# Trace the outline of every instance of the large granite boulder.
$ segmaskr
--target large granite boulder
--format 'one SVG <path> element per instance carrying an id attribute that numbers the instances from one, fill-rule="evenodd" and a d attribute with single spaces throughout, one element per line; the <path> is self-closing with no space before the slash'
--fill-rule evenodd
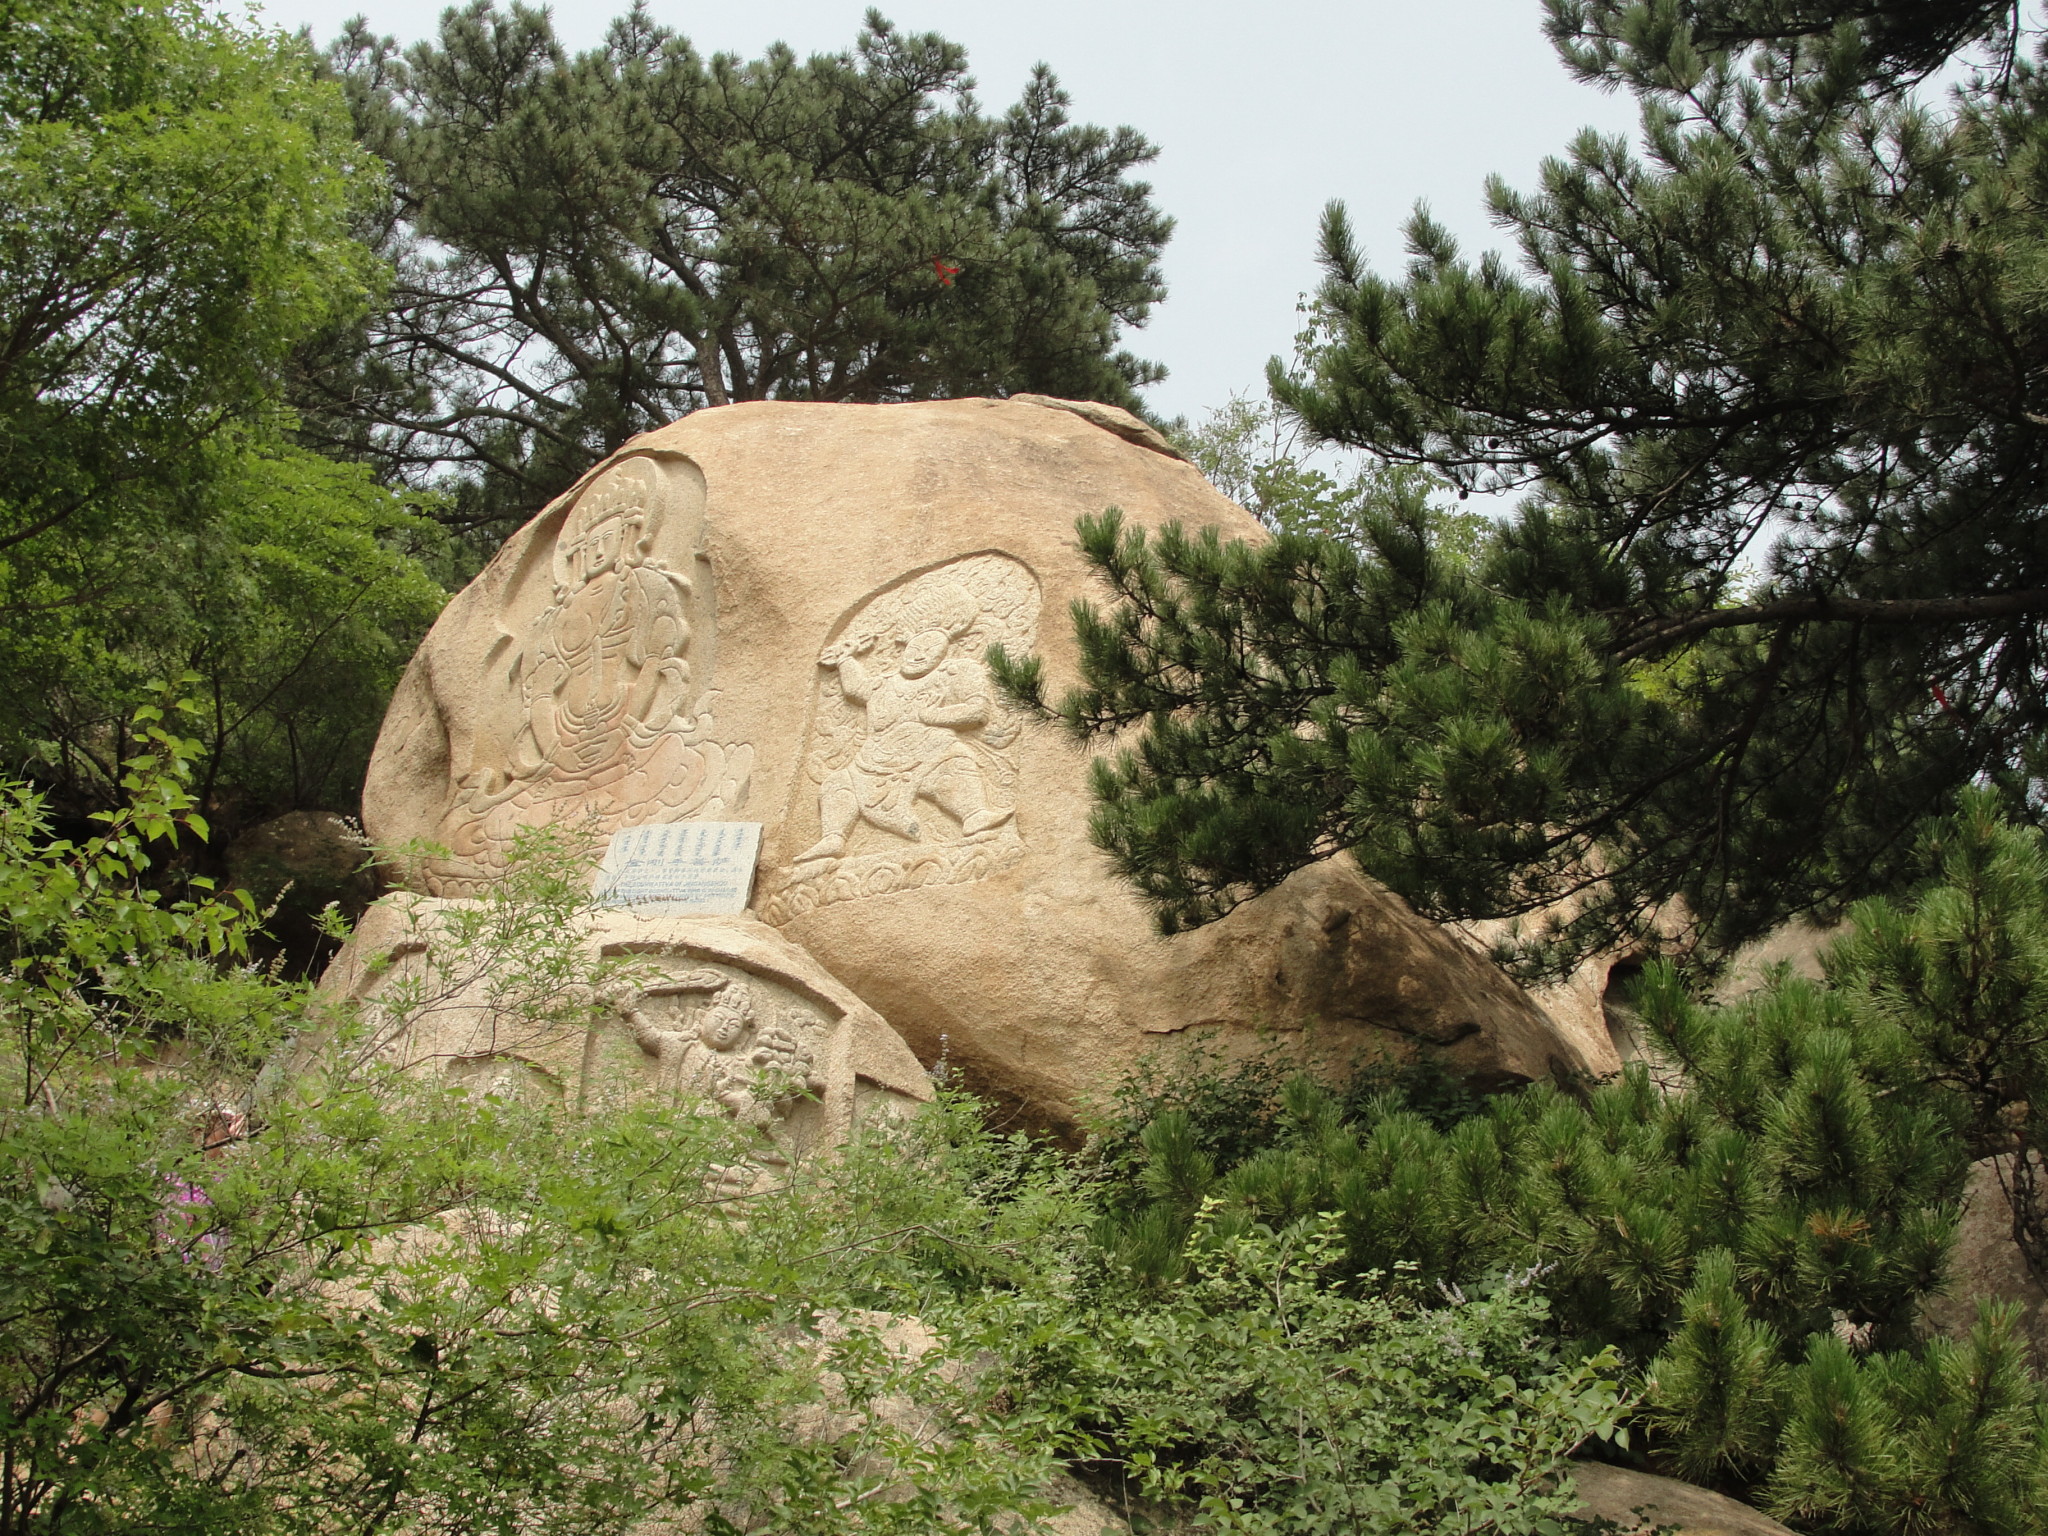
<path id="1" fill-rule="evenodd" d="M 442 615 L 399 686 L 369 770 L 363 821 L 380 845 L 424 838 L 450 852 L 417 868 L 421 890 L 449 897 L 479 890 L 525 825 L 572 820 L 602 834 L 649 821 L 746 820 L 765 824 L 754 911 L 892 1023 L 928 1063 L 943 1055 L 978 1087 L 1012 1095 L 1045 1120 L 1068 1120 L 1167 1034 L 1215 1025 L 1240 1049 L 1279 1033 L 1308 1059 L 1336 1062 L 1433 1046 L 1474 1077 L 1502 1082 L 1597 1065 L 1467 944 L 1421 919 L 1342 860 L 1308 870 L 1206 930 L 1166 939 L 1088 841 L 1087 757 L 1056 732 L 1017 715 L 995 693 L 981 658 L 989 644 L 1042 654 L 1055 689 L 1076 672 L 1068 605 L 1098 591 L 1073 539 L 1074 519 L 1113 504 L 1146 528 L 1173 520 L 1255 538 L 1259 527 L 1136 419 L 1106 407 L 1028 400 L 965 400 L 913 405 L 751 404 L 704 411 L 635 440 L 525 526 Z"/>

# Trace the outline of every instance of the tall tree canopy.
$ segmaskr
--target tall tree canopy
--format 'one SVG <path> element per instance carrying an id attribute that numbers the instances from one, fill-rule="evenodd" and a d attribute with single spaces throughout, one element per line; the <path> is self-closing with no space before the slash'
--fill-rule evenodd
<path id="1" fill-rule="evenodd" d="M 143 684 L 193 671 L 208 702 L 204 779 L 210 811 L 228 793 L 254 807 L 348 803 L 391 680 L 442 595 L 408 552 L 420 523 L 358 467 L 333 465 L 289 444 L 281 388 L 294 351 L 368 302 L 377 267 L 353 231 L 369 190 L 340 93 L 295 41 L 233 26 L 187 0 L 56 0 L 0 7 L 0 674 L 0 760 L 57 787 L 66 810 L 111 803 L 130 747 L 123 724 Z"/>
<path id="2" fill-rule="evenodd" d="M 1973 776 L 1993 776 L 2033 803 L 2048 602 L 2048 82 L 2002 5 L 1758 0 L 1549 0 L 1549 29 L 1572 70 L 1641 98 L 1640 144 L 1584 133 L 1526 194 L 1492 182 L 1488 204 L 1521 257 L 1468 259 L 1423 211 L 1408 226 L 1409 264 L 1398 277 L 1370 270 L 1338 204 L 1323 225 L 1322 344 L 1305 376 L 1273 371 L 1274 392 L 1318 437 L 1442 476 L 1461 491 L 1522 492 L 1514 511 L 1470 560 L 1445 547 L 1412 486 L 1379 498 L 1350 547 L 1285 535 L 1259 550 L 1136 538 L 1104 519 L 1084 541 L 1119 594 L 1115 612 L 1085 617 L 1086 677 L 1062 712 L 1082 734 L 1144 727 L 1134 749 L 1100 768 L 1097 835 L 1173 925 L 1206 920 L 1305 862 L 1344 847 L 1434 916 L 1524 915 L 1566 898 L 1575 916 L 1548 958 L 1626 941 L 1675 895 L 1706 942 L 1727 946 L 1796 911 L 1887 885 L 1911 828 Z M 1936 104 L 1919 77 L 1976 43 L 1982 63 Z"/>
<path id="3" fill-rule="evenodd" d="M 1065 92 L 1041 65 L 1014 106 L 992 117 L 976 103 L 963 49 L 933 34 L 901 34 L 872 11 L 853 50 L 801 60 L 779 44 L 757 60 L 703 55 L 638 7 L 614 23 L 601 48 L 569 56 L 541 9 L 479 0 L 444 15 L 438 38 L 403 52 L 355 25 L 332 48 L 364 141 L 389 163 L 391 195 L 377 238 L 398 275 L 367 325 L 309 359 L 302 393 L 316 437 L 379 462 L 387 473 L 459 487 L 455 517 L 474 525 L 521 519 L 624 438 L 705 405 L 768 398 L 873 401 L 1032 391 L 1126 403 L 1161 371 L 1116 347 L 1162 293 L 1157 258 L 1171 227 L 1130 173 L 1154 154 L 1142 136 L 1070 123 Z"/>

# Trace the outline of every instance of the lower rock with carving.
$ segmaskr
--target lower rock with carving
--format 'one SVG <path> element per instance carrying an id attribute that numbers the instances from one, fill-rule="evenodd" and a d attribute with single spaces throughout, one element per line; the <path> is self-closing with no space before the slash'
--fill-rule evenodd
<path id="1" fill-rule="evenodd" d="M 489 958 L 460 953 L 451 936 L 467 900 L 397 895 L 373 905 L 320 987 L 330 1002 L 355 1004 L 370 1015 L 372 1047 L 387 1061 L 503 1095 L 535 1095 L 580 1107 L 662 1099 L 727 1114 L 760 1132 L 759 1164 L 770 1167 L 840 1145 L 864 1121 L 911 1112 L 932 1096 L 929 1076 L 891 1027 L 797 945 L 752 917 L 649 916 L 625 910 L 597 913 L 575 940 L 596 981 L 541 999 L 507 988 Z M 760 1167 L 729 1171 L 742 1184 L 760 1175 Z"/>

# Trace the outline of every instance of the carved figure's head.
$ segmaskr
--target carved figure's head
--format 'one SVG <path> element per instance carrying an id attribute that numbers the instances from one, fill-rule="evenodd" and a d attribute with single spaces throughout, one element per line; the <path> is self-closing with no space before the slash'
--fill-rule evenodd
<path id="1" fill-rule="evenodd" d="M 558 546 L 557 567 L 558 584 L 569 588 L 584 585 L 615 569 L 642 564 L 650 553 L 658 528 L 661 503 L 657 468 L 646 459 L 628 459 L 605 471 L 584 490 L 570 514 Z"/>
<path id="2" fill-rule="evenodd" d="M 941 630 L 949 638 L 956 639 L 967 632 L 981 616 L 980 602 L 959 583 L 950 580 L 926 578 L 914 587 L 902 610 L 906 628 L 913 633 L 931 629 Z"/>
<path id="3" fill-rule="evenodd" d="M 717 994 L 701 1016 L 698 1027 L 698 1035 L 703 1044 L 717 1051 L 728 1051 L 735 1047 L 753 1022 L 754 1012 L 750 990 L 742 984 L 729 984 Z"/>
<path id="4" fill-rule="evenodd" d="M 980 602 L 960 584 L 949 580 L 927 580 L 913 587 L 901 611 L 902 632 L 907 634 L 899 662 L 900 675 L 913 679 L 926 675 L 942 660 L 952 642 L 968 632 L 981 617 Z"/>
<path id="5" fill-rule="evenodd" d="M 899 661 L 899 672 L 904 678 L 916 679 L 929 673 L 944 656 L 952 639 L 943 629 L 927 629 L 916 634 L 907 641 Z"/>

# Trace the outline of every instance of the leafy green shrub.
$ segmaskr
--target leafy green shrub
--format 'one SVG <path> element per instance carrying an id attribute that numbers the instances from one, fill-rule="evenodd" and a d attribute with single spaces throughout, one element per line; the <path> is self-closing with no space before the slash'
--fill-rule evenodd
<path id="1" fill-rule="evenodd" d="M 1007 1406 L 1008 1374 L 988 1345 L 1016 1337 L 1013 1301 L 1080 1243 L 1052 1185 L 1035 1204 L 1014 1175 L 998 1204 L 944 1166 L 946 1120 L 738 1198 L 714 1174 L 748 1155 L 750 1132 L 724 1117 L 647 1106 L 588 1114 L 468 1092 L 394 1069 L 373 1049 L 392 1012 L 436 1006 L 436 986 L 393 987 L 374 1018 L 309 1014 L 305 993 L 235 962 L 257 917 L 244 900 L 163 897 L 148 886 L 150 848 L 182 830 L 202 834 L 183 775 L 196 749 L 154 711 L 143 723 L 154 749 L 127 765 L 132 804 L 82 843 L 53 842 L 38 798 L 18 789 L 0 799 L 0 1023 L 0 1532 L 615 1531 L 649 1515 L 695 1509 L 710 1530 L 750 1528 L 767 1510 L 788 1533 L 974 1532 L 1033 1509 L 1058 1445 L 1056 1422 Z M 597 982 L 575 959 L 588 882 L 543 857 L 477 910 L 448 957 L 453 983 L 484 963 L 504 1007 L 567 1010 Z M 914 1354 L 886 1347 L 893 1314 L 924 1314 L 933 1338 Z M 1007 1289 L 934 1272 L 932 1248 L 968 1256 L 958 1269 L 1008 1275 Z M 295 1032 L 321 1037 L 320 1071 L 285 1071 Z M 994 1179 L 1006 1159 L 987 1147 L 977 1154 Z"/>
<path id="2" fill-rule="evenodd" d="M 1078 1395 L 1096 1418 L 1103 1445 L 1143 1496 L 1195 1507 L 1197 1529 L 1249 1533 L 1548 1533 L 1577 1507 L 1564 1459 L 1590 1439 L 1613 1436 L 1626 1404 L 1615 1351 L 1567 1358 L 1547 1324 L 1547 1305 L 1523 1278 L 1470 1297 L 1448 1287 L 1432 1302 L 1418 1286 L 1371 1275 L 1343 1284 L 1345 1241 L 1334 1218 L 1309 1219 L 1279 1231 L 1220 1223 L 1212 1206 L 1195 1220 L 1185 1282 L 1104 1307 L 1075 1365 Z"/>
<path id="3" fill-rule="evenodd" d="M 1149 1160 L 1144 1141 L 1151 1126 L 1169 1113 L 1181 1116 L 1202 1155 L 1218 1166 L 1231 1167 L 1287 1138 L 1291 1127 L 1286 1094 L 1303 1072 L 1283 1051 L 1270 1050 L 1227 1062 L 1211 1042 L 1198 1041 L 1178 1051 L 1146 1057 L 1121 1083 L 1090 1126 L 1087 1160 L 1102 1182 L 1101 1196 L 1117 1211 L 1129 1211 Z M 1357 1065 L 1339 1081 L 1325 1083 L 1322 1092 L 1346 1120 L 1393 1103 L 1412 1110 L 1442 1130 L 1483 1110 L 1486 1100 L 1433 1055 L 1411 1060 L 1380 1060 Z"/>

